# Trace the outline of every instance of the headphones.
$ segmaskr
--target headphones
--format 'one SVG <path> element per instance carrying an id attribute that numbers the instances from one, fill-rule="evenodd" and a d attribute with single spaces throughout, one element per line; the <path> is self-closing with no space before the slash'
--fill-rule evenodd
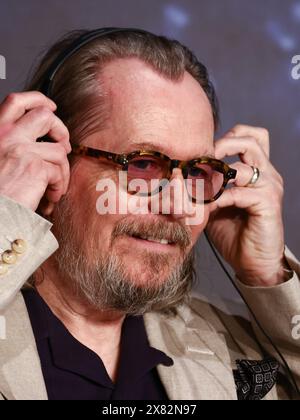
<path id="1" fill-rule="evenodd" d="M 154 35 L 154 34 L 145 30 L 132 28 L 105 27 L 90 31 L 80 36 L 74 41 L 63 51 L 62 51 L 50 66 L 45 75 L 39 91 L 51 99 L 52 87 L 55 76 L 67 60 L 85 45 L 94 40 L 111 34 L 120 33 L 133 32 L 143 34 Z M 211 249 L 222 269 L 232 284 L 234 288 L 241 297 L 261 332 L 274 349 L 280 358 L 291 381 L 298 398 L 300 398 L 300 391 L 293 373 L 284 357 L 270 336 L 266 332 L 250 306 L 238 288 L 230 273 L 227 269 L 209 237 L 207 231 L 205 231 L 205 236 Z M 36 141 L 43 141 L 43 139 L 39 139 Z M 51 141 L 50 139 L 44 140 L 47 141 Z"/>

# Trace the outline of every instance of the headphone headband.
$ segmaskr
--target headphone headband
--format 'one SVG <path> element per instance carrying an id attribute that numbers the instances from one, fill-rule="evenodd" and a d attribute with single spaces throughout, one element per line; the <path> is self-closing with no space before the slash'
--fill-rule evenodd
<path id="1" fill-rule="evenodd" d="M 112 34 L 116 33 L 127 32 L 134 32 L 153 35 L 149 32 L 141 29 L 131 28 L 106 27 L 90 31 L 78 37 L 69 47 L 62 51 L 50 66 L 46 74 L 40 90 L 42 93 L 49 97 L 51 96 L 51 89 L 54 78 L 56 74 L 67 60 L 74 54 L 82 47 L 92 41 L 103 36 Z"/>

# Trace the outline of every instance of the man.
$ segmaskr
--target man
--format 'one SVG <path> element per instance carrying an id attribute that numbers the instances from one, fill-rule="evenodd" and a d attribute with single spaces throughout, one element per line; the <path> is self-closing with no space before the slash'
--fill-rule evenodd
<path id="1" fill-rule="evenodd" d="M 138 30 L 116 30 L 91 40 L 71 54 L 65 53 L 84 40 L 88 33 L 74 33 L 55 45 L 46 55 L 26 92 L 8 95 L 0 107 L 0 148 L 1 240 L 2 255 L 0 289 L 1 310 L 6 323 L 6 338 L 0 342 L 0 395 L 5 399 L 216 399 L 292 398 L 296 396 L 289 382 L 297 381 L 300 372 L 299 343 L 291 338 L 292 318 L 300 313 L 299 264 L 285 249 L 282 216 L 283 181 L 269 160 L 269 135 L 265 129 L 238 125 L 214 144 L 217 114 L 214 92 L 205 69 L 187 48 L 176 42 Z M 162 178 L 162 173 L 184 185 L 184 178 L 203 180 L 206 197 L 202 221 L 196 225 L 188 224 L 191 215 L 184 206 L 178 213 L 174 197 L 168 214 L 161 211 L 145 215 L 129 213 L 97 214 L 98 180 L 108 179 L 118 185 L 118 175 L 122 170 L 134 178 Z M 238 286 L 264 331 L 253 321 L 254 332 L 246 322 L 225 315 L 201 301 L 187 299 L 193 275 L 192 249 L 205 227 L 218 250 L 236 272 Z M 281 360 L 265 335 L 270 337 L 289 365 L 292 374 L 279 375 L 274 356 Z M 68 56 L 56 72 L 46 96 L 41 93 L 48 71 L 63 56 Z M 242 375 L 249 360 L 259 369 L 260 377 L 247 382 Z M 228 167 L 220 161 L 227 156 L 239 155 L 241 159 Z M 154 196 L 162 198 L 162 191 L 149 191 L 148 204 Z M 51 142 L 36 142 L 47 135 Z M 228 181 L 233 187 L 222 191 Z M 119 209 L 125 194 L 117 203 Z M 138 201 L 139 194 L 130 197 Z"/>

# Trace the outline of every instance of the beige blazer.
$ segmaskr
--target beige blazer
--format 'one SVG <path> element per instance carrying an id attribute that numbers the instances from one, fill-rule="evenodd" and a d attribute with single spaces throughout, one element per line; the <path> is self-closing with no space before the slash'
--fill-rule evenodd
<path id="1" fill-rule="evenodd" d="M 253 325 L 254 331 L 247 321 L 225 314 L 201 300 L 194 298 L 186 304 L 179 306 L 174 314 L 149 313 L 144 316 L 146 329 L 150 345 L 163 351 L 174 360 L 174 365 L 170 367 L 158 365 L 158 373 L 170 399 L 221 400 L 235 400 L 237 396 L 232 371 L 236 366 L 235 361 L 240 358 L 254 360 L 263 358 L 259 343 L 275 357 L 274 351 Z M 34 337 L 27 311 L 20 289 L 33 272 L 57 249 L 58 245 L 50 230 L 51 224 L 33 212 L 6 198 L 0 196 L 0 246 L 3 250 L 8 249 L 13 240 L 19 238 L 26 240 L 28 249 L 0 280 L 0 399 L 17 400 L 47 400 L 47 394 Z M 276 343 L 288 362 L 300 386 L 300 341 L 293 338 L 292 332 L 294 315 L 300 315 L 300 288 L 299 284 L 300 266 L 296 259 L 287 251 L 287 257 L 295 274 L 293 278 L 283 285 L 272 288 L 251 288 L 238 283 L 241 290 L 267 332 Z M 282 399 L 293 398 L 287 380 L 282 379 L 265 398 L 268 399 Z"/>

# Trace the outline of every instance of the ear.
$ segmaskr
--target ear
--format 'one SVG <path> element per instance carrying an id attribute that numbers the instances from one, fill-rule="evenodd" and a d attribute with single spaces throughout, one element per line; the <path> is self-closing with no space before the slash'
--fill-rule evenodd
<path id="1" fill-rule="evenodd" d="M 44 195 L 40 202 L 36 212 L 38 214 L 42 217 L 50 221 L 51 223 L 51 215 L 52 215 L 55 208 L 55 204 L 54 203 L 50 203 L 46 197 Z"/>

